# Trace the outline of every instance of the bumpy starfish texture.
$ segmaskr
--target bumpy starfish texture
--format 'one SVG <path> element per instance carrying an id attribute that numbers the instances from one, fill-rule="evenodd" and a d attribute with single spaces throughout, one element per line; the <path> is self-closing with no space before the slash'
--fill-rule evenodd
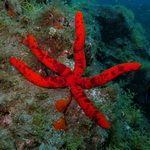
<path id="1" fill-rule="evenodd" d="M 75 40 L 73 49 L 74 51 L 74 58 L 75 64 L 73 72 L 70 68 L 59 62 L 53 58 L 45 51 L 39 48 L 38 44 L 34 36 L 29 34 L 24 40 L 23 42 L 39 60 L 40 61 L 46 66 L 57 74 L 58 75 L 54 76 L 44 77 L 35 72 L 24 62 L 14 57 L 10 57 L 10 63 L 20 71 L 25 78 L 34 84 L 41 87 L 50 88 L 62 88 L 69 87 L 72 94 L 79 105 L 83 110 L 86 115 L 91 119 L 95 121 L 98 125 L 106 129 L 111 127 L 111 124 L 107 119 L 104 114 L 97 109 L 94 105 L 93 102 L 88 99 L 85 94 L 83 89 L 88 89 L 104 85 L 119 76 L 125 73 L 138 70 L 141 66 L 141 64 L 136 62 L 126 63 L 120 64 L 110 68 L 109 69 L 104 71 L 100 74 L 96 75 L 92 77 L 82 77 L 83 74 L 86 68 L 86 62 L 84 50 L 85 40 L 85 29 L 82 12 L 78 11 L 76 14 L 75 19 Z"/>

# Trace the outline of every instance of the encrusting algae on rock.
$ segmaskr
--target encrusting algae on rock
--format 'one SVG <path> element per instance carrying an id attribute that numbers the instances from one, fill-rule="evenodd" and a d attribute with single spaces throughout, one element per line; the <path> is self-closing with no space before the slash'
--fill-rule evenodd
<path id="1" fill-rule="evenodd" d="M 148 73 L 150 69 L 145 69 L 146 64 L 142 61 L 148 61 L 149 55 L 145 56 L 147 54 L 144 49 L 146 46 L 141 49 L 137 50 L 132 39 L 133 30 L 137 30 L 135 27 L 136 21 L 135 19 L 128 24 L 128 16 L 124 17 L 118 7 L 114 7 L 110 14 L 107 14 L 107 10 L 112 9 L 101 5 L 93 9 L 87 5 L 79 6 L 77 3 L 69 6 L 65 4 L 60 9 L 60 4 L 54 7 L 52 6 L 51 1 L 57 1 L 62 2 L 62 0 L 52 0 L 44 4 L 39 1 L 25 1 L 21 2 L 22 13 L 14 17 L 8 14 L 3 5 L 0 5 L 0 33 L 1 37 L 0 44 L 0 119 L 0 150 L 9 150 L 17 149 L 22 150 L 29 149 L 52 150 L 63 149 L 74 150 L 78 149 L 82 150 L 89 149 L 95 150 L 118 149 L 136 149 L 145 150 L 150 146 L 149 135 L 149 124 L 137 105 L 134 102 L 138 100 L 144 101 L 146 93 L 143 92 L 147 81 L 149 81 Z M 48 53 L 42 58 L 47 59 L 48 55 L 65 65 L 72 71 L 77 61 L 73 56 L 82 52 L 77 51 L 75 55 L 74 37 L 74 18 L 74 14 L 77 9 L 82 9 L 86 16 L 85 20 L 86 24 L 86 34 L 87 36 L 84 50 L 86 57 L 86 62 L 84 74 L 72 78 L 68 76 L 66 80 L 60 80 L 60 83 L 66 82 L 65 87 L 55 88 L 46 88 L 35 86 L 24 78 L 14 67 L 10 65 L 8 60 L 12 55 L 17 58 L 21 57 L 21 61 L 27 62 L 31 69 L 43 78 L 48 79 L 52 78 L 55 82 L 55 77 L 62 77 L 59 73 L 57 74 L 41 63 L 30 51 L 26 46 L 22 45 L 22 43 L 26 45 L 26 40 L 23 40 L 29 32 L 35 36 L 30 35 L 33 39 L 37 38 L 38 48 Z M 96 86 L 97 80 L 101 81 L 105 81 L 114 75 L 114 72 L 118 72 L 123 68 L 116 67 L 112 70 L 106 71 L 101 78 L 92 78 L 97 74 L 110 67 L 125 62 L 130 63 L 136 60 L 144 65 L 139 72 L 130 72 L 114 80 L 108 84 L 102 83 Z M 95 122 L 93 113 L 85 113 L 85 109 L 91 111 L 91 106 L 92 102 L 96 106 L 97 110 L 102 112 L 111 123 L 112 127 L 108 130 L 99 127 Z M 73 85 L 80 77 L 86 81 L 78 81 L 77 83 L 82 89 L 86 96 L 91 101 L 88 104 L 85 98 L 78 100 L 72 93 L 71 88 L 68 83 Z M 46 24 L 46 18 L 42 18 L 45 13 L 47 13 L 47 18 L 50 18 L 50 23 Z M 51 22 L 54 18 L 57 22 L 65 28 L 59 29 L 56 22 Z M 53 14 L 56 9 L 61 16 Z M 114 39 L 107 40 L 112 34 Z M 72 99 L 69 103 L 68 99 L 68 95 Z M 118 13 L 119 20 L 115 17 Z M 84 35 L 80 29 L 80 35 Z M 124 35 L 128 29 L 132 29 Z M 119 34 L 124 36 L 118 38 Z M 84 101 L 84 105 L 79 103 Z M 2 0 L 0 4 L 5 3 Z M 47 9 L 50 12 L 49 17 Z M 145 84 L 139 84 L 144 81 Z M 15 0 L 7 0 L 15 2 Z M 104 18 L 100 18 L 105 14 Z M 95 84 L 95 88 L 91 83 Z M 80 91 L 78 90 L 76 96 Z M 113 20 L 113 26 L 111 26 Z"/>

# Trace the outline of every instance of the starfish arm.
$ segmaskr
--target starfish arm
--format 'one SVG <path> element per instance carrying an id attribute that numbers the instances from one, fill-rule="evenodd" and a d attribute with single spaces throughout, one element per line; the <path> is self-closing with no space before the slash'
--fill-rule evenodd
<path id="1" fill-rule="evenodd" d="M 94 105 L 86 96 L 83 90 L 80 86 L 76 85 L 71 87 L 71 91 L 75 99 L 78 103 L 81 108 L 82 108 L 84 112 L 90 119 L 95 120 L 96 123 L 100 126 L 107 129 L 107 128 L 111 128 L 109 127 L 111 126 L 109 122 L 106 118 L 104 114 L 97 109 Z"/>
<path id="2" fill-rule="evenodd" d="M 117 77 L 131 71 L 135 71 L 140 69 L 141 65 L 142 64 L 135 62 L 131 62 L 133 63 L 125 63 L 114 66 L 104 71 L 100 74 L 90 78 L 81 78 L 79 81 L 79 85 L 84 88 L 87 89 L 94 88 L 92 87 L 102 86 L 111 81 Z"/>
<path id="3" fill-rule="evenodd" d="M 76 75 L 81 76 L 83 74 L 86 67 L 86 62 L 84 50 L 85 40 L 85 26 L 84 24 L 82 12 L 78 11 L 76 14 L 75 19 L 75 40 L 73 50 L 74 48 L 74 59 L 75 63 L 74 72 Z"/>
<path id="4" fill-rule="evenodd" d="M 42 50 L 38 47 L 38 44 L 34 36 L 29 34 L 26 38 L 27 39 L 24 39 L 23 43 L 30 48 L 31 51 L 42 63 L 53 71 L 57 73 L 62 76 L 66 76 L 71 73 L 71 72 L 70 68 L 59 62 L 50 56 L 48 54 L 46 51 Z"/>
<path id="5" fill-rule="evenodd" d="M 20 60 L 15 58 L 16 57 L 11 57 L 10 59 L 10 63 L 21 72 L 22 75 L 29 81 L 36 85 L 41 87 L 52 88 L 56 88 L 65 87 L 66 85 L 64 80 L 62 79 L 64 78 L 59 77 L 55 76 L 57 77 L 43 77 L 37 73 L 32 70 L 27 64 Z"/>

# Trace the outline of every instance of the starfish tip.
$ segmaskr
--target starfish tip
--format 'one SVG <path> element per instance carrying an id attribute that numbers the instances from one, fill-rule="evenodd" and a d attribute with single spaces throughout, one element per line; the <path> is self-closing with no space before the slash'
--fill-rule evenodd
<path id="1" fill-rule="evenodd" d="M 106 129 L 110 129 L 111 125 L 111 123 L 107 121 L 103 121 L 98 123 L 101 127 Z"/>
<path id="2" fill-rule="evenodd" d="M 142 65 L 143 64 L 137 63 L 135 65 L 137 69 L 140 69 Z"/>
<path id="3" fill-rule="evenodd" d="M 23 44 L 29 46 L 30 47 L 34 47 L 34 48 L 38 47 L 38 46 L 37 42 L 35 38 L 32 34 L 28 34 L 24 40 L 23 39 Z"/>
<path id="4" fill-rule="evenodd" d="M 10 57 L 9 60 L 10 64 L 15 64 L 13 63 L 17 60 L 16 59 L 15 57 Z"/>
<path id="5" fill-rule="evenodd" d="M 82 17 L 83 15 L 84 14 L 80 11 L 77 11 L 76 14 L 76 16 L 80 17 L 78 16 Z"/>
<path id="6" fill-rule="evenodd" d="M 103 128 L 108 129 L 111 127 L 111 123 L 108 121 L 104 115 L 99 113 L 97 116 L 97 124 Z"/>

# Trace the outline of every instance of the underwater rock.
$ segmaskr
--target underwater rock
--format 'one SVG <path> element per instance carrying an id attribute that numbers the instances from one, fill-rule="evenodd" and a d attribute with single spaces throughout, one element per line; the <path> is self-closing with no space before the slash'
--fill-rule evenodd
<path id="1" fill-rule="evenodd" d="M 121 6 L 103 6 L 98 9 L 98 13 L 96 16 L 96 18 L 98 22 L 100 30 L 101 37 L 101 41 L 107 46 L 116 46 L 114 47 L 119 48 L 123 49 L 123 48 L 128 46 L 130 49 L 130 47 L 134 50 L 139 48 L 143 48 L 145 43 L 144 31 L 142 27 L 138 22 L 137 24 L 133 13 L 133 12 L 125 7 Z"/>
<path id="2" fill-rule="evenodd" d="M 94 150 L 99 149 L 105 150 L 108 149 L 145 149 L 144 146 L 150 138 L 145 136 L 145 133 L 149 133 L 145 129 L 146 124 L 142 121 L 139 122 L 143 116 L 136 115 L 129 102 L 127 95 L 123 96 L 122 92 L 113 86 L 103 87 L 100 89 L 96 88 L 85 91 L 88 98 L 92 99 L 98 109 L 102 108 L 102 111 L 107 114 L 107 115 L 113 123 L 112 129 L 107 131 L 96 126 L 84 113 L 77 103 L 73 99 L 71 103 L 64 114 L 57 111 L 63 111 L 63 108 L 67 103 L 63 101 L 55 101 L 67 97 L 70 93 L 69 89 L 51 89 L 39 88 L 24 80 L 10 65 L 6 64 L 4 70 L 3 63 L 0 66 L 0 78 L 5 80 L 0 81 L 0 85 L 5 85 L 0 88 L 0 100 L 2 103 L 2 108 L 0 105 L 0 123 L 4 123 L 0 127 L 0 149 L 9 150 L 17 149 L 20 150 L 32 149 L 49 150 L 66 149 L 70 150 L 81 149 L 81 150 L 90 149 Z M 25 35 L 27 31 L 35 34 L 37 37 L 41 48 L 45 50 L 50 47 L 50 49 L 55 50 L 53 56 L 59 60 L 62 63 L 73 69 L 74 64 L 72 59 L 67 59 L 65 55 L 58 57 L 59 53 L 63 50 L 65 51 L 71 49 L 72 43 L 71 43 L 73 35 L 69 31 L 70 38 L 66 38 L 66 34 L 67 30 L 74 30 L 73 26 L 66 27 L 62 31 L 56 28 L 57 34 L 51 37 L 49 36 L 47 28 L 54 28 L 53 24 L 47 27 L 37 24 L 41 11 L 38 9 L 37 16 L 31 11 L 27 17 L 28 18 L 30 14 L 35 20 L 29 23 L 27 19 L 18 20 L 7 17 L 11 23 L 7 26 L 12 29 L 1 37 L 0 45 L 2 46 L 1 51 L 1 55 L 7 58 L 13 55 L 16 57 L 20 57 L 30 64 L 33 69 L 43 76 L 54 75 L 53 72 L 47 72 L 43 66 L 34 58 L 23 45 L 13 47 L 17 40 L 13 40 L 12 34 L 14 29 L 21 33 L 21 37 Z M 124 38 L 116 38 L 107 50 L 105 44 L 103 41 L 104 47 L 99 43 L 95 37 L 92 41 L 87 30 L 87 33 L 89 40 L 86 44 L 85 51 L 88 60 L 87 64 L 89 68 L 93 58 L 89 56 L 96 54 L 91 51 L 100 47 L 104 54 L 102 64 L 99 68 L 103 70 L 113 65 L 123 61 L 121 56 L 119 57 L 116 53 L 133 51 L 133 47 L 129 48 L 124 48 L 124 45 L 129 45 L 128 40 L 124 40 Z M 54 121 L 58 121 L 60 117 L 64 117 L 66 119 L 56 123 L 57 128 L 66 128 L 66 132 L 54 130 Z M 100 32 L 90 30 L 91 35 L 98 36 Z M 71 13 L 64 15 L 71 19 L 74 13 L 71 8 Z M 141 49 L 137 52 L 139 56 L 145 50 Z M 119 52 L 116 50 L 116 46 L 121 47 Z M 1 75 L 1 70 L 6 73 L 7 75 Z M 143 86 L 140 82 L 136 87 Z M 127 120 L 133 120 L 133 125 Z M 137 72 L 137 80 L 139 80 L 139 74 Z M 94 22 L 98 29 L 100 26 Z M 32 2 L 34 1 L 28 0 L 25 2 Z M 5 41 L 6 45 L 3 45 L 3 41 Z M 24 26 L 23 27 L 20 21 L 22 21 Z M 32 7 L 34 4 L 28 4 Z M 61 9 L 63 14 L 65 10 Z M 86 17 L 85 19 L 89 20 L 90 18 Z M 0 28 L 0 34 L 3 29 Z M 143 72 L 140 77 L 143 78 Z M 57 104 L 57 110 L 55 106 L 54 104 Z M 39 9 L 36 5 L 34 8 Z M 13 24 L 17 23 L 17 27 Z M 112 56 L 108 58 L 108 54 Z M 102 59 L 102 55 L 98 59 Z M 117 99 L 119 95 L 121 99 Z M 119 60 L 119 62 L 114 61 L 114 60 Z M 134 132 L 138 133 L 135 136 Z M 133 59 L 126 59 L 130 61 Z M 43 5 L 39 3 L 41 7 Z M 115 59 L 114 55 L 116 55 L 116 59 Z M 90 76 L 91 74 L 85 75 Z"/>
<path id="3" fill-rule="evenodd" d="M 148 44 L 144 34 L 144 31 L 142 27 L 139 23 L 137 23 L 131 10 L 127 9 L 126 7 L 120 6 L 101 6 L 98 8 L 98 12 L 95 16 L 95 24 L 96 22 L 95 28 L 97 28 L 92 31 L 99 31 L 99 35 L 95 34 L 97 35 L 94 38 L 98 45 L 92 52 L 93 54 L 94 52 L 94 58 L 91 66 L 93 67 L 95 63 L 96 65 L 97 63 L 97 68 L 115 65 L 115 64 L 124 62 L 128 60 L 132 61 L 139 60 L 141 57 L 145 59 L 149 59 L 148 48 Z"/>
<path id="4" fill-rule="evenodd" d="M 60 10 L 55 9 L 51 8 L 52 9 L 47 9 L 43 12 L 39 18 L 38 25 L 39 23 L 41 27 L 46 26 L 49 27 L 47 26 L 53 27 L 57 29 L 64 29 L 64 25 L 67 21 L 65 17 L 63 15 Z"/>
<path id="5" fill-rule="evenodd" d="M 72 2 L 72 0 L 64 0 L 65 4 L 69 4 L 69 6 Z"/>
<path id="6" fill-rule="evenodd" d="M 0 90 L 2 90 L 7 92 L 8 90 L 9 89 L 13 87 L 14 86 L 13 82 L 5 79 L 0 79 Z"/>
<path id="7" fill-rule="evenodd" d="M 4 2 L 4 6 L 7 11 L 8 15 L 12 17 L 14 17 L 21 14 L 22 12 L 21 3 L 17 0 L 5 0 Z"/>
<path id="8" fill-rule="evenodd" d="M 36 0 L 37 3 L 46 3 L 44 4 L 49 3 L 53 0 Z M 71 4 L 72 2 L 72 0 L 63 0 L 65 4 Z"/>
<path id="9" fill-rule="evenodd" d="M 7 126 L 11 125 L 12 123 L 12 119 L 10 115 L 4 115 L 6 116 L 1 116 L 0 119 L 0 126 L 6 127 Z"/>
<path id="10" fill-rule="evenodd" d="M 98 20 L 101 27 L 101 36 L 102 40 L 105 44 L 109 44 L 113 43 L 117 38 L 125 39 L 123 38 L 130 38 L 131 34 L 131 27 L 129 23 L 127 21 L 123 13 L 119 12 L 116 8 L 112 7 L 103 7 L 99 9 L 99 13 L 97 17 Z"/>

